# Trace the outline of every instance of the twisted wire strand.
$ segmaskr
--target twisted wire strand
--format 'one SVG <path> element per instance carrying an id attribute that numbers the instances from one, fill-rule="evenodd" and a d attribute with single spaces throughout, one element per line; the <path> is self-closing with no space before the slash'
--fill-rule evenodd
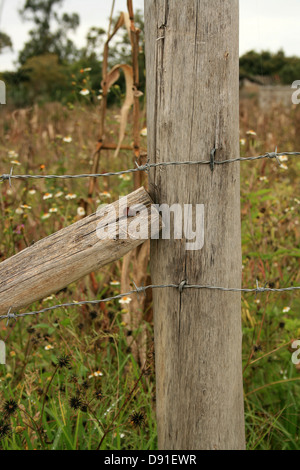
<path id="1" fill-rule="evenodd" d="M 87 174 L 65 175 L 13 175 L 11 170 L 10 174 L 2 174 L 0 177 L 0 181 L 4 181 L 8 180 L 10 184 L 13 179 L 25 180 L 30 179 L 38 180 L 45 179 L 69 179 L 92 178 L 115 176 L 120 176 L 126 174 L 134 173 L 140 171 L 149 171 L 151 168 L 188 165 L 211 165 L 212 161 L 210 160 L 201 160 L 199 161 L 176 161 L 170 162 L 148 163 L 144 165 L 139 165 L 136 163 L 137 167 L 135 168 L 114 172 L 98 173 Z M 279 159 L 280 156 L 300 156 L 300 152 L 283 152 L 279 153 L 275 152 L 270 152 L 262 155 L 251 157 L 241 157 L 219 161 L 214 160 L 213 165 L 219 165 L 238 162 L 259 160 L 267 158 L 270 159 L 276 159 L 279 164 L 283 163 Z"/>
<path id="2" fill-rule="evenodd" d="M 16 320 L 23 317 L 41 314 L 55 310 L 59 308 L 65 308 L 86 305 L 96 305 L 102 302 L 108 302 L 130 296 L 134 294 L 145 293 L 148 289 L 171 288 L 179 289 L 180 294 L 185 289 L 204 289 L 217 290 L 229 292 L 238 292 L 253 293 L 257 294 L 267 292 L 288 292 L 296 290 L 300 290 L 300 286 L 295 286 L 283 288 L 277 288 L 259 287 L 258 285 L 254 288 L 229 288 L 216 286 L 187 284 L 184 280 L 181 284 L 176 284 L 149 285 L 137 287 L 134 282 L 135 289 L 128 292 L 102 299 L 72 302 L 60 304 L 35 311 L 22 313 L 21 314 L 11 313 L 13 307 L 11 307 L 6 315 L 1 315 L 0 320 L 6 319 L 8 320 Z"/>

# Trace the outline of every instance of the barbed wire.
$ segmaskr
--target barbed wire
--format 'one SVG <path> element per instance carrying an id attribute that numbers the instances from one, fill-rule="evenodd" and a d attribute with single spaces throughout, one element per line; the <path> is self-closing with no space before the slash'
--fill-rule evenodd
<path id="1" fill-rule="evenodd" d="M 37 315 L 49 312 L 61 308 L 76 307 L 86 305 L 97 305 L 103 302 L 104 303 L 128 297 L 134 294 L 146 293 L 147 289 L 172 288 L 179 289 L 180 294 L 185 289 L 201 289 L 218 290 L 228 292 L 240 292 L 260 294 L 266 292 L 287 292 L 296 290 L 300 290 L 300 286 L 295 286 L 283 288 L 278 288 L 260 287 L 257 280 L 256 288 L 230 288 L 206 285 L 187 284 L 185 280 L 178 284 L 173 284 L 151 285 L 137 287 L 135 283 L 133 282 L 135 289 L 126 293 L 120 294 L 103 299 L 90 300 L 84 301 L 75 301 L 56 305 L 39 310 L 17 314 L 12 312 L 13 307 L 10 307 L 8 313 L 0 316 L 0 320 L 7 319 L 7 326 L 10 320 L 16 320 L 23 317 Z"/>
<path id="2" fill-rule="evenodd" d="M 190 161 L 174 161 L 170 162 L 148 163 L 140 165 L 136 162 L 136 168 L 135 168 L 113 172 L 67 175 L 57 175 L 53 174 L 45 175 L 13 175 L 13 167 L 9 174 L 2 174 L 0 177 L 0 181 L 9 181 L 10 186 L 13 179 L 25 180 L 30 179 L 38 180 L 43 179 L 68 179 L 93 178 L 115 176 L 120 176 L 126 174 L 134 173 L 140 171 L 144 171 L 148 172 L 151 168 L 187 165 L 210 165 L 212 170 L 215 165 L 219 165 L 238 162 L 259 160 L 267 158 L 270 159 L 276 159 L 278 164 L 283 164 L 279 157 L 290 156 L 300 156 L 300 152 L 282 152 L 278 153 L 277 151 L 268 153 L 262 155 L 251 157 L 241 157 L 220 161 L 216 161 L 214 158 L 215 151 L 212 151 L 210 160 Z"/>

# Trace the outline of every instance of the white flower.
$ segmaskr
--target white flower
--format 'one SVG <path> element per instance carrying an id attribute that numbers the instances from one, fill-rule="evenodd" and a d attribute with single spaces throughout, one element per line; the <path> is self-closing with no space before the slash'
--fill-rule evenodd
<path id="1" fill-rule="evenodd" d="M 49 211 L 51 213 L 57 213 L 58 209 L 54 207 L 52 208 L 50 208 Z"/>
<path id="2" fill-rule="evenodd" d="M 36 194 L 36 190 L 34 189 L 32 189 L 27 192 L 31 195 L 35 195 Z"/>
<path id="3" fill-rule="evenodd" d="M 285 164 L 283 163 L 279 165 L 280 168 L 286 170 L 288 170 L 288 166 Z"/>
<path id="4" fill-rule="evenodd" d="M 53 194 L 52 193 L 46 193 L 45 195 L 44 193 L 43 200 L 51 199 L 53 196 Z"/>
<path id="5" fill-rule="evenodd" d="M 42 220 L 45 220 L 51 217 L 51 214 L 49 213 L 45 213 L 41 216 Z"/>
<path id="6" fill-rule="evenodd" d="M 55 194 L 55 198 L 59 198 L 59 197 L 63 196 L 64 193 L 61 191 L 60 191 Z"/>
<path id="7" fill-rule="evenodd" d="M 258 179 L 261 181 L 268 181 L 268 178 L 265 176 L 263 176 Z"/>
<path id="8" fill-rule="evenodd" d="M 10 159 L 14 158 L 18 158 L 19 156 L 20 155 L 16 152 L 14 151 L 10 151 L 8 152 L 8 156 Z"/>
<path id="9" fill-rule="evenodd" d="M 284 307 L 283 309 L 283 313 L 287 313 L 292 309 L 289 307 Z"/>
<path id="10" fill-rule="evenodd" d="M 52 350 L 55 348 L 51 345 L 47 345 L 46 347 L 45 345 L 45 350 L 47 351 Z"/>
<path id="11" fill-rule="evenodd" d="M 120 176 L 119 174 L 119 179 L 122 179 L 124 181 L 130 181 L 131 177 L 127 174 L 121 174 Z"/>
<path id="12" fill-rule="evenodd" d="M 76 199 L 77 195 L 76 197 L 76 194 L 68 193 L 65 197 L 66 200 L 69 200 Z"/>
<path id="13" fill-rule="evenodd" d="M 16 160 L 12 160 L 11 163 L 11 164 L 19 166 L 21 166 L 21 163 L 20 162 Z"/>
<path id="14" fill-rule="evenodd" d="M 147 135 L 147 128 L 146 127 L 142 129 L 140 133 L 141 136 L 146 137 Z"/>
<path id="15" fill-rule="evenodd" d="M 71 136 L 67 136 L 63 138 L 63 141 L 66 143 L 71 143 L 72 141 L 72 137 Z"/>
<path id="16" fill-rule="evenodd" d="M 15 214 L 21 215 L 25 212 L 24 211 L 20 206 L 19 208 L 17 208 L 15 212 L 17 213 Z"/>
<path id="17" fill-rule="evenodd" d="M 105 192 L 100 193 L 100 197 L 106 198 L 110 198 L 111 196 L 111 194 L 107 191 L 103 191 Z"/>
<path id="18" fill-rule="evenodd" d="M 19 206 L 23 209 L 31 210 L 32 208 L 32 207 L 26 204 Z"/>
<path id="19" fill-rule="evenodd" d="M 110 284 L 112 286 L 119 286 L 120 284 L 120 282 L 118 281 L 111 281 Z"/>
<path id="20" fill-rule="evenodd" d="M 85 67 L 84 72 L 88 72 L 92 70 L 92 68 L 90 67 L 87 68 L 86 69 Z"/>
<path id="21" fill-rule="evenodd" d="M 246 143 L 246 140 L 244 139 L 240 139 L 240 143 L 243 147 Z"/>
<path id="22" fill-rule="evenodd" d="M 250 130 L 246 132 L 246 134 L 252 136 L 256 136 L 257 135 L 255 131 L 251 130 Z"/>
<path id="23" fill-rule="evenodd" d="M 86 214 L 86 212 L 84 208 L 82 207 L 78 207 L 77 211 L 77 215 L 81 217 L 85 216 Z"/>
<path id="24" fill-rule="evenodd" d="M 119 301 L 120 304 L 131 304 L 129 303 L 133 300 L 129 297 L 125 296 L 126 297 L 122 297 Z"/>
<path id="25" fill-rule="evenodd" d="M 86 96 L 90 94 L 90 91 L 87 89 L 83 89 L 79 92 L 82 96 Z"/>
<path id="26" fill-rule="evenodd" d="M 285 155 L 281 155 L 283 156 L 278 156 L 280 162 L 284 162 L 288 161 L 288 157 Z"/>
<path id="27" fill-rule="evenodd" d="M 103 373 L 101 371 L 97 371 L 95 372 L 90 375 L 89 376 L 88 378 L 90 379 L 94 377 L 99 377 L 103 376 Z"/>

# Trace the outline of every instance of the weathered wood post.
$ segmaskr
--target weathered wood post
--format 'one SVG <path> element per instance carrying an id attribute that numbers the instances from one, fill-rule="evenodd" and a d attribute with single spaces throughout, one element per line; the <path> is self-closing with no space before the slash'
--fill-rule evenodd
<path id="1" fill-rule="evenodd" d="M 238 27 L 239 21 L 238 0 L 145 0 L 147 89 L 148 153 L 151 162 L 210 160 L 211 149 L 216 148 L 215 161 L 225 160 L 239 156 L 239 82 Z M 239 293 L 204 289 L 185 289 L 181 291 L 171 288 L 154 291 L 158 437 L 160 449 L 243 449 L 245 445 L 241 356 L 241 301 Z M 151 256 L 152 280 L 154 284 L 180 283 L 184 280 L 191 284 L 231 287 L 241 287 L 241 255 L 239 163 L 216 165 L 213 172 L 209 165 L 158 167 L 150 171 L 150 182 L 153 199 L 160 204 L 204 204 L 205 218 L 204 246 L 200 250 L 186 251 L 185 240 L 160 240 L 151 242 Z"/>

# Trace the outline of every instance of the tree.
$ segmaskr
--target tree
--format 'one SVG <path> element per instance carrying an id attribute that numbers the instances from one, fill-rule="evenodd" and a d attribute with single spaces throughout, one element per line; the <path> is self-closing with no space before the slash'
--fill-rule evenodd
<path id="1" fill-rule="evenodd" d="M 290 84 L 295 80 L 299 78 L 300 63 L 300 59 L 296 57 L 286 57 L 284 51 L 280 50 L 276 53 L 272 53 L 268 51 L 257 52 L 252 50 L 240 57 L 240 77 L 249 77 L 264 76 L 273 78 L 274 82 L 278 82 L 279 79 L 284 84 Z"/>
<path id="2" fill-rule="evenodd" d="M 71 14 L 63 13 L 60 17 L 54 8 L 62 5 L 63 0 L 26 0 L 24 7 L 20 12 L 23 19 L 27 21 L 34 21 L 35 27 L 29 32 L 30 38 L 19 55 L 19 61 L 21 65 L 25 64 L 28 59 L 35 56 L 44 55 L 50 53 L 57 55 L 60 62 L 69 61 L 76 56 L 77 50 L 73 42 L 68 37 L 68 32 L 76 30 L 80 22 L 78 14 L 74 13 Z M 53 32 L 52 28 L 53 21 L 57 26 Z"/>
<path id="3" fill-rule="evenodd" d="M 2 32 L 0 32 L 0 54 L 4 49 L 8 48 L 12 49 L 12 42 L 10 37 L 6 34 Z"/>

